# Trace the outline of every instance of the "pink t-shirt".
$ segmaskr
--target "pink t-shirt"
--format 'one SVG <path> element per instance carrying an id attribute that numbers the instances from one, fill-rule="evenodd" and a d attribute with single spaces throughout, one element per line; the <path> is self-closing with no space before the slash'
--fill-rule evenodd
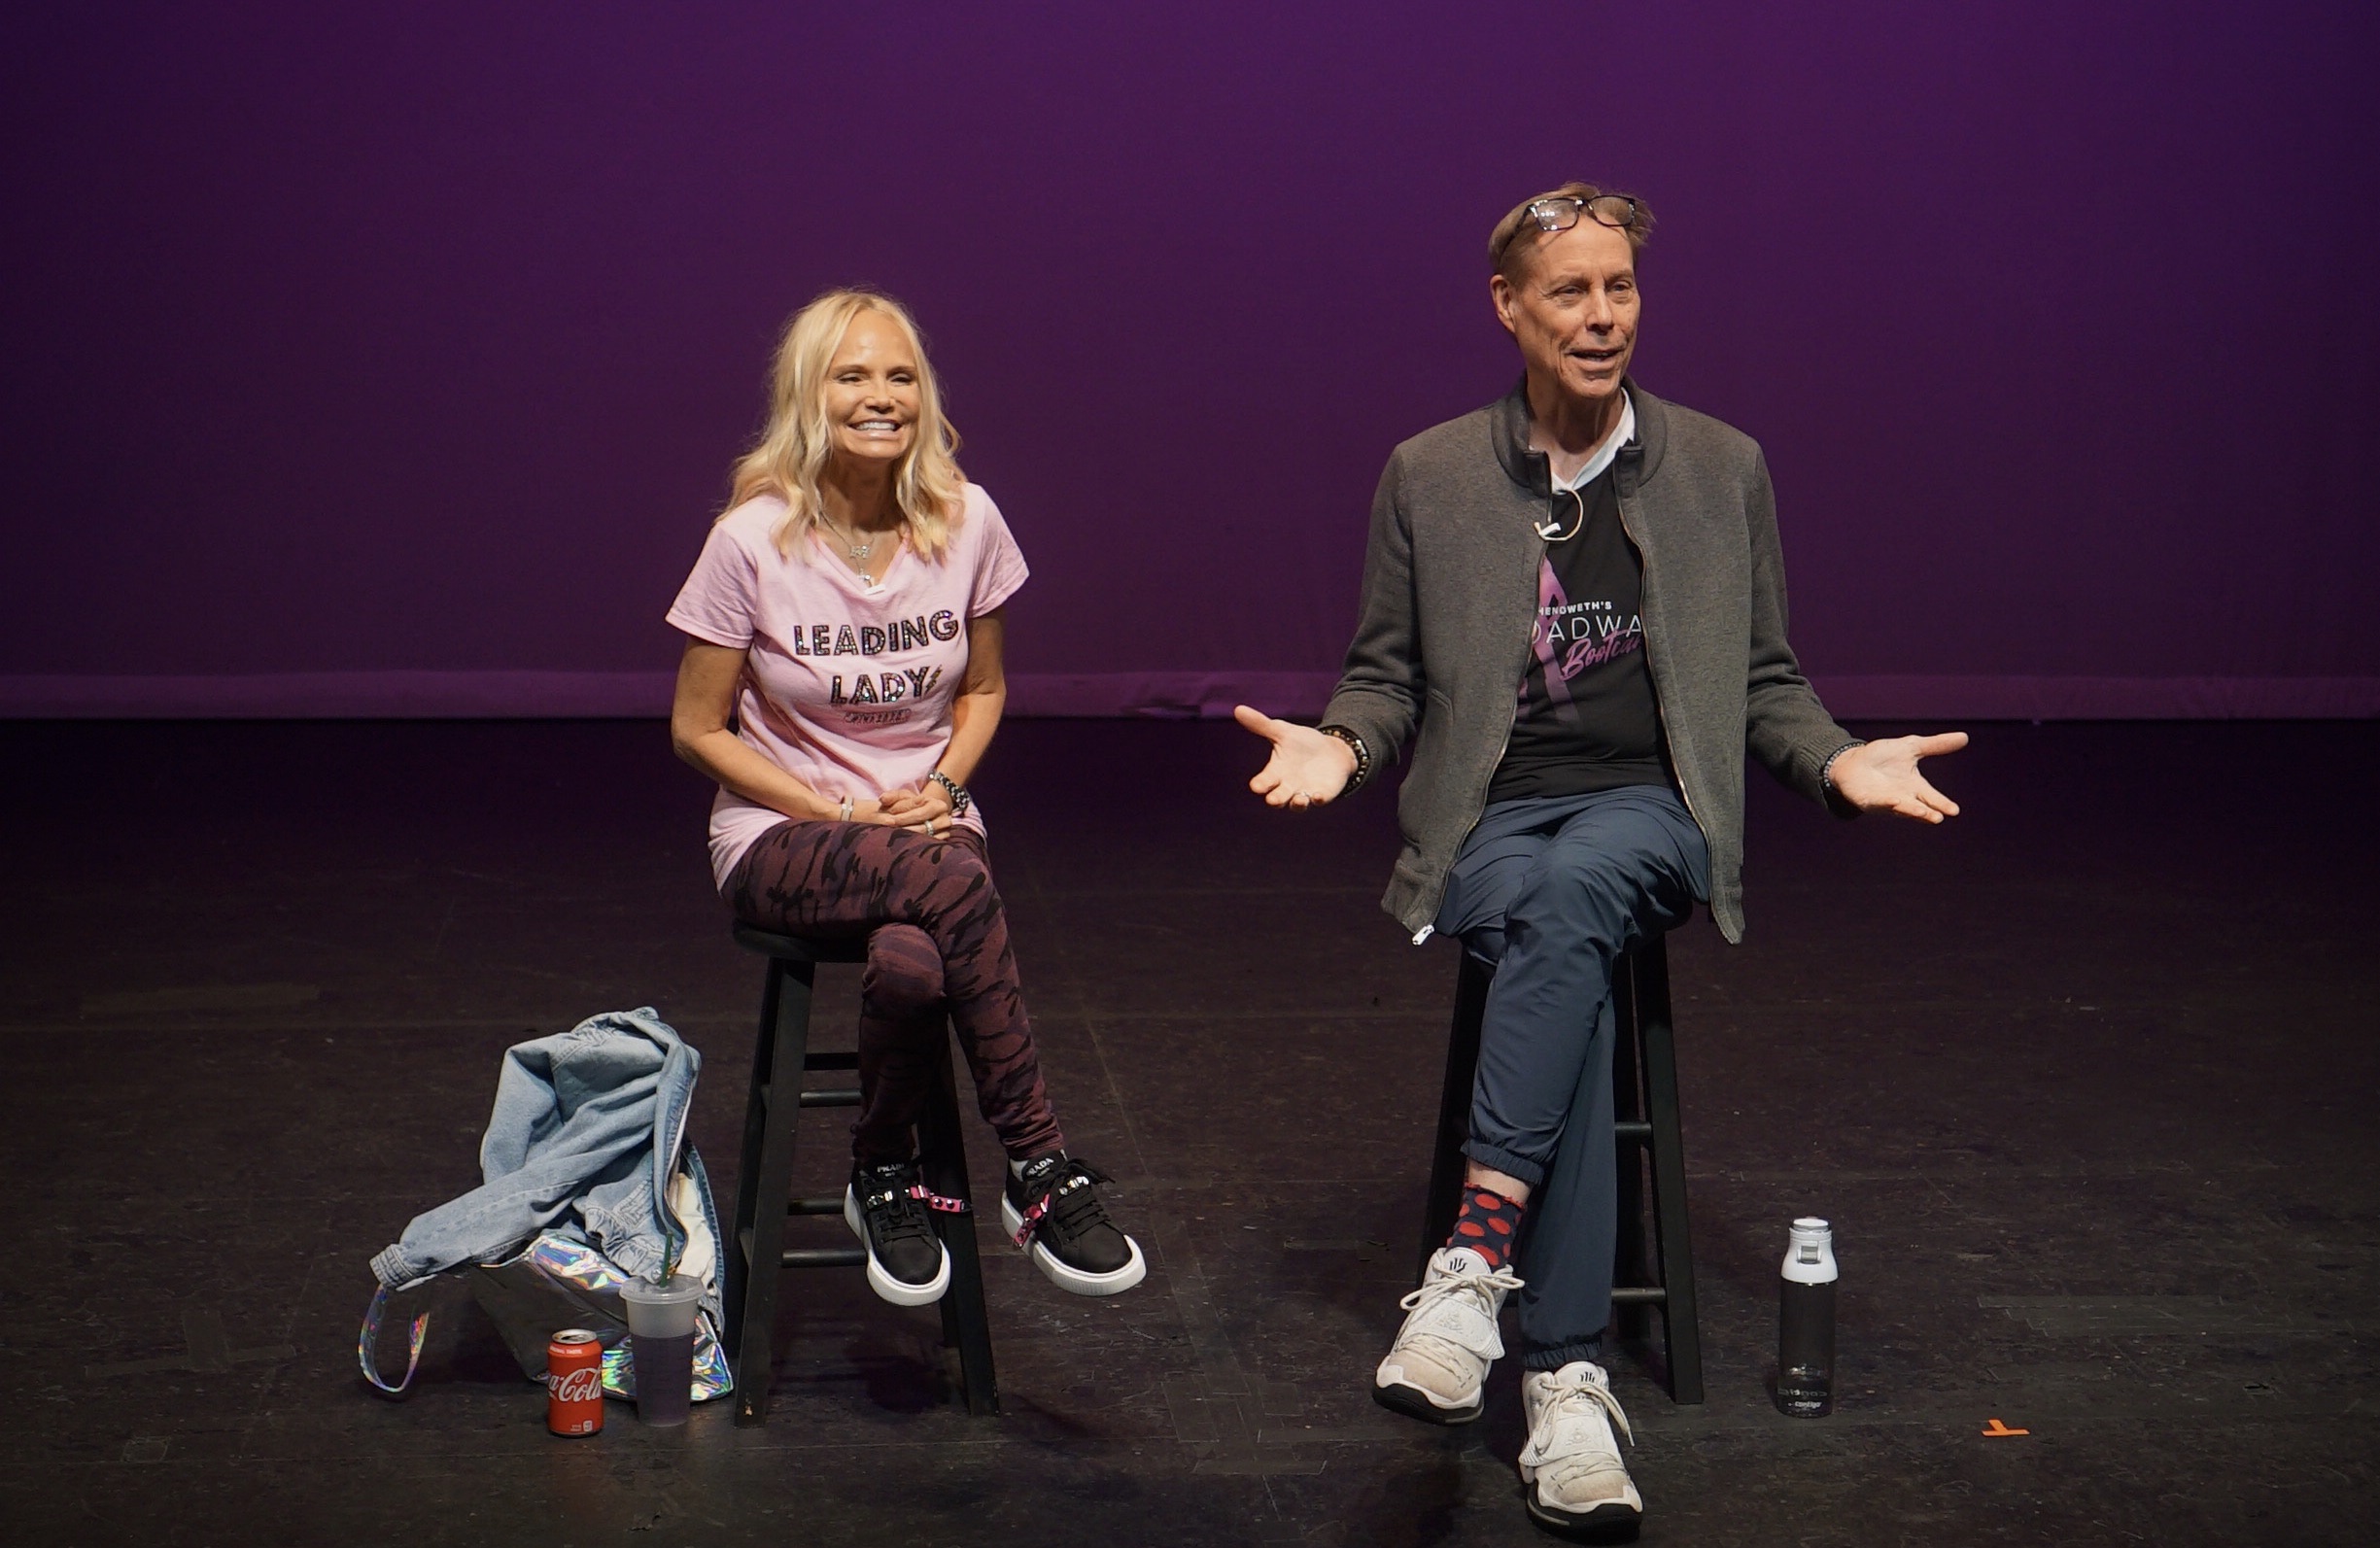
<path id="1" fill-rule="evenodd" d="M 670 624 L 700 640 L 748 652 L 736 706 L 742 740 L 829 800 L 875 798 L 891 790 L 918 787 L 938 765 L 951 736 L 951 707 L 968 664 L 967 621 L 995 609 L 1024 583 L 1028 568 L 997 508 L 983 489 L 969 483 L 943 560 L 928 563 L 903 545 L 872 587 L 818 537 L 806 563 L 781 555 L 773 541 L 787 506 L 775 497 L 758 497 L 731 510 L 713 526 L 699 559 L 667 616 Z M 722 788 L 712 808 L 708 846 L 716 882 L 722 887 L 748 846 L 787 816 Z M 982 830 L 976 807 L 957 820 Z"/>

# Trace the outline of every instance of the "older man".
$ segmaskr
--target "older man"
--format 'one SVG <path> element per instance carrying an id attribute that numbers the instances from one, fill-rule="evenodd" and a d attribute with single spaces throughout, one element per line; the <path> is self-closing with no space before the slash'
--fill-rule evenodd
<path id="1" fill-rule="evenodd" d="M 1958 810 L 1919 774 L 1919 760 L 1964 746 L 1962 733 L 1862 743 L 1827 715 L 1786 642 L 1784 584 L 1770 478 L 1756 443 L 1718 421 L 1653 397 L 1628 375 L 1641 310 L 1636 261 L 1652 223 L 1638 200 L 1575 182 L 1513 208 L 1491 235 L 1491 299 L 1523 357 L 1524 379 L 1503 400 L 1427 430 L 1396 448 L 1373 503 L 1360 623 L 1321 726 L 1296 726 L 1241 706 L 1237 718 L 1273 746 L 1252 787 L 1275 807 L 1317 807 L 1362 785 L 1419 731 L 1398 807 L 1405 843 L 1383 906 L 1420 940 L 1443 930 L 1496 969 L 1485 1009 L 1462 1213 L 1374 1379 L 1381 1403 L 1435 1424 L 1476 1419 L 1505 1294 L 1518 1290 L 1528 1442 L 1519 1459 L 1532 1516 L 1559 1530 L 1624 1528 L 1642 1512 L 1616 1442 L 1628 1426 L 1598 1360 L 1610 1308 L 1618 1170 L 1610 1144 L 1564 1146 L 1565 1134 L 1609 1134 L 1613 961 L 1706 903 L 1728 941 L 1740 940 L 1743 754 L 1842 813 L 1880 808 L 1936 824 Z"/>

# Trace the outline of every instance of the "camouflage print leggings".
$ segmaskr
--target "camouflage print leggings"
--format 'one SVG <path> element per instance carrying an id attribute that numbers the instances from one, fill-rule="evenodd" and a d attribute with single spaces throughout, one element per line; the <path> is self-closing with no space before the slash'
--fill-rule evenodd
<path id="1" fill-rule="evenodd" d="M 868 940 L 857 1048 L 862 1103 L 853 1130 L 854 1155 L 865 1163 L 907 1159 L 914 1153 L 913 1132 L 941 1051 L 946 1008 L 973 1076 L 982 1113 L 1015 1160 L 1061 1149 L 1063 1139 L 1044 1088 L 1003 910 L 978 832 L 963 826 L 942 840 L 878 824 L 792 819 L 770 830 L 744 854 L 724 892 L 738 918 L 763 929 L 797 936 Z"/>

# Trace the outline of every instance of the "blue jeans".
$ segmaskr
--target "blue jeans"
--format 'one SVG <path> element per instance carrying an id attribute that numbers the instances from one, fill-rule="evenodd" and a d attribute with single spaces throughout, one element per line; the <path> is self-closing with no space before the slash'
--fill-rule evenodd
<path id="1" fill-rule="evenodd" d="M 1611 1077 L 1615 1024 L 1611 991 L 1612 966 L 1624 951 L 1682 922 L 1708 892 L 1708 852 L 1702 833 L 1674 791 L 1663 786 L 1633 786 L 1584 795 L 1501 802 L 1488 808 L 1455 859 L 1435 926 L 1496 970 L 1485 1006 L 1466 1155 L 1531 1185 L 1532 1194 L 1516 1261 L 1523 1364 L 1545 1371 L 1598 1355 L 1607 1321 L 1617 1234 L 1617 1167 Z"/>

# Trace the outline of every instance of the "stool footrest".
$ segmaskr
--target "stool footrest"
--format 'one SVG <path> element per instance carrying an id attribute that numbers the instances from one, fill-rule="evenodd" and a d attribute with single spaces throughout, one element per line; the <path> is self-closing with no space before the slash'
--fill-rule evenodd
<path id="1" fill-rule="evenodd" d="M 798 1130 L 806 1130 L 812 1109 L 860 1107 L 859 1054 L 851 1049 L 812 1050 L 810 1046 L 814 967 L 821 962 L 865 963 L 865 938 L 826 941 L 781 936 L 738 924 L 737 941 L 769 956 L 747 1095 L 734 1223 L 725 1246 L 725 1350 L 734 1364 L 736 1425 L 764 1425 L 768 1418 L 780 1269 L 859 1269 L 869 1262 L 867 1248 L 840 1226 L 808 1233 L 787 1225 L 790 1217 L 841 1218 L 847 1191 L 803 1195 L 794 1190 Z M 949 1286 L 939 1307 L 943 1340 L 958 1357 L 961 1397 L 969 1414 L 993 1415 L 1000 1411 L 973 1216 L 937 1216 L 932 1225 L 949 1257 Z M 965 1195 L 967 1173 L 953 1065 L 946 1033 L 925 1073 L 931 1081 L 916 1119 L 922 1184 L 942 1193 Z M 842 1183 L 840 1164 L 811 1185 Z M 814 1246 L 787 1246 L 784 1237 L 804 1233 Z M 811 1072 L 820 1072 L 820 1085 L 806 1089 Z"/>
<path id="2" fill-rule="evenodd" d="M 1674 1402 L 1699 1405 L 1705 1398 L 1691 1244 L 1667 951 L 1662 937 L 1653 934 L 1615 959 L 1610 980 L 1611 1088 L 1617 1214 L 1611 1299 L 1623 1340 L 1643 1340 L 1657 1315 L 1661 1325 L 1661 1378 Z M 1478 1072 L 1482 1027 L 1496 966 L 1466 949 L 1460 959 L 1415 1279 L 1427 1278 L 1429 1258 L 1447 1239 L 1460 1214 L 1467 1166 L 1466 1148 Z"/>

